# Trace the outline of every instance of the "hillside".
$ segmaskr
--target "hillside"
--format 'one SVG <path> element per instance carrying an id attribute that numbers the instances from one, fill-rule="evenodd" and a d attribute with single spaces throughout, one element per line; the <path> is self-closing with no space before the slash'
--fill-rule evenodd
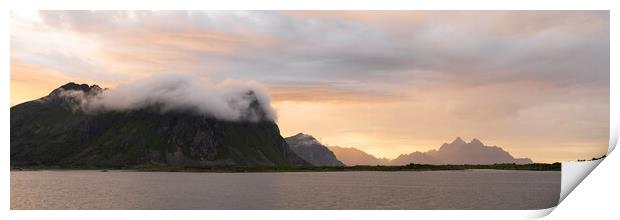
<path id="1" fill-rule="evenodd" d="M 359 149 L 351 147 L 345 148 L 346 147 L 329 146 L 329 149 L 335 154 L 338 159 L 348 166 L 361 165 L 389 165 L 390 160 L 385 158 L 378 158 Z"/>
<path id="2" fill-rule="evenodd" d="M 108 110 L 86 111 L 80 107 L 83 101 L 78 97 L 95 97 L 105 90 L 95 85 L 69 83 L 51 92 L 48 96 L 11 107 L 10 112 L 11 121 L 10 160 L 12 166 L 104 167 L 123 168 L 141 166 L 186 166 L 199 167 L 233 165 L 257 166 L 294 165 L 309 165 L 305 161 L 292 152 L 280 134 L 279 129 L 274 121 L 265 117 L 261 107 L 252 91 L 247 91 L 244 98 L 253 100 L 245 111 L 255 119 L 257 114 L 260 120 L 223 120 L 187 109 L 169 110 L 163 111 L 157 102 L 142 108 L 124 111 Z M 67 96 L 78 92 L 81 96 Z"/>
<path id="3" fill-rule="evenodd" d="M 345 166 L 342 162 L 338 160 L 332 151 L 331 151 L 312 136 L 306 134 L 300 133 L 290 137 L 285 138 L 286 142 L 295 153 L 303 159 L 315 166 Z"/>

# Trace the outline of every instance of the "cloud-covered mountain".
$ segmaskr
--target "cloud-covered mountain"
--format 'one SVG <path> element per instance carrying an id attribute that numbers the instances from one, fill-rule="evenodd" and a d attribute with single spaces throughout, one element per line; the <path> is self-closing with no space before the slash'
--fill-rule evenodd
<path id="1" fill-rule="evenodd" d="M 390 160 L 385 158 L 378 158 L 374 156 L 356 148 L 352 147 L 347 147 L 329 146 L 328 148 L 335 154 L 337 158 L 345 164 L 349 166 L 358 165 L 389 165 Z"/>
<path id="2" fill-rule="evenodd" d="M 230 80 L 215 84 L 197 77 L 173 75 L 162 75 L 123 83 L 113 90 L 97 88 L 91 91 L 86 84 L 81 85 L 69 83 L 54 90 L 52 94 L 71 100 L 75 103 L 75 107 L 85 112 L 108 111 L 130 111 L 158 105 L 159 111 L 164 112 L 180 110 L 186 110 L 194 113 L 212 116 L 221 120 L 236 121 L 257 121 L 263 118 L 274 120 L 276 116 L 275 110 L 271 108 L 269 97 L 260 85 L 254 82 L 234 81 Z"/>
<path id="3" fill-rule="evenodd" d="M 316 166 L 343 166 L 344 164 L 340 161 L 337 158 L 332 151 L 322 144 L 312 136 L 306 134 L 300 133 L 290 137 L 285 138 L 285 140 L 290 147 L 292 151 L 306 161 Z"/>
<path id="4" fill-rule="evenodd" d="M 152 99 L 143 97 L 157 97 L 156 94 L 141 96 L 140 100 L 146 101 L 127 109 L 119 108 L 100 108 L 96 110 L 84 108 L 85 102 L 92 103 L 100 99 L 107 99 L 101 94 L 116 94 L 102 89 L 95 85 L 68 83 L 53 91 L 48 96 L 11 107 L 10 112 L 10 162 L 12 166 L 110 167 L 123 168 L 138 166 L 186 166 L 197 167 L 231 165 L 258 166 L 293 165 L 310 165 L 292 152 L 280 133 L 278 127 L 271 117 L 265 113 L 259 98 L 252 90 L 235 92 L 239 97 L 230 96 L 233 101 L 243 100 L 243 104 L 233 103 L 224 105 L 236 111 L 234 117 L 223 117 L 206 108 L 204 112 L 195 109 L 193 105 L 173 105 L 184 102 L 171 100 L 178 95 L 187 94 L 188 90 L 181 88 L 152 88 L 147 91 L 159 91 L 169 94 L 168 99 Z"/>

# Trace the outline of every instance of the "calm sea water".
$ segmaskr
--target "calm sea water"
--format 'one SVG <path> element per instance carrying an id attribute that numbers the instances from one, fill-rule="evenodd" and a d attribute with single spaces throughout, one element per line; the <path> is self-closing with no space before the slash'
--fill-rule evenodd
<path id="1" fill-rule="evenodd" d="M 11 209 L 542 209 L 557 205 L 560 191 L 560 172 L 477 170 L 462 171 L 394 172 L 311 172 L 289 173 L 190 173 L 113 171 L 107 172 L 89 171 L 11 171 Z"/>

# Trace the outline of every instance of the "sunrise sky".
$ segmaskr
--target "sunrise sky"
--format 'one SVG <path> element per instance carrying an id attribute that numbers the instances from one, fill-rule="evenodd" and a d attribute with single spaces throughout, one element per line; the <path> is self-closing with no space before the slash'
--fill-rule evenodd
<path id="1" fill-rule="evenodd" d="M 358 148 L 379 157 L 393 158 L 401 154 L 434 149 L 458 136 L 468 140 L 478 138 L 488 145 L 502 146 L 516 157 L 528 157 L 538 162 L 585 159 L 606 154 L 609 134 L 609 11 L 432 11 L 376 11 L 372 12 L 340 11 L 262 11 L 240 12 L 168 11 L 149 12 L 81 11 L 28 12 L 15 10 L 11 15 L 11 106 L 47 95 L 52 90 L 67 82 L 94 83 L 113 89 L 120 84 L 164 74 L 190 75 L 216 82 L 232 79 L 257 82 L 267 88 L 278 115 L 277 122 L 284 137 L 301 132 L 311 134 L 327 145 Z"/>

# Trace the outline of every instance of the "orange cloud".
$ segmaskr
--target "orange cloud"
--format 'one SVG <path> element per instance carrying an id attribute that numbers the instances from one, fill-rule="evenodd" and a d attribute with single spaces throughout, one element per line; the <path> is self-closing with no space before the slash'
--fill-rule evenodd
<path id="1" fill-rule="evenodd" d="M 279 102 L 289 101 L 290 102 L 312 102 L 335 103 L 362 102 L 385 102 L 402 101 L 408 99 L 409 97 L 402 95 L 395 94 L 388 90 L 383 90 L 364 88 L 359 88 L 360 85 L 351 88 L 323 83 L 324 84 L 272 84 L 267 87 L 274 101 Z"/>

